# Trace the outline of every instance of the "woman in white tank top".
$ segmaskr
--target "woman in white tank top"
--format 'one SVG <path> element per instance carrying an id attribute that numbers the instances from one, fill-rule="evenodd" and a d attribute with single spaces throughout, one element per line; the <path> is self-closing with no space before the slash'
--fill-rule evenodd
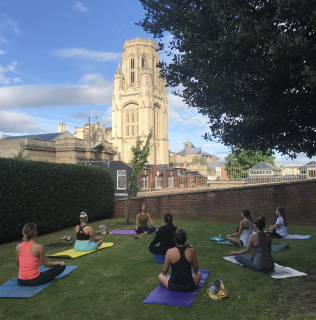
<path id="1" fill-rule="evenodd" d="M 238 232 L 225 236 L 227 240 L 236 245 L 243 246 L 247 246 L 249 238 L 253 231 L 251 217 L 250 211 L 246 209 L 241 210 L 241 215 L 243 219 L 243 220 L 240 221 L 240 224 Z M 234 237 L 236 236 L 240 236 L 240 239 L 235 239 Z"/>

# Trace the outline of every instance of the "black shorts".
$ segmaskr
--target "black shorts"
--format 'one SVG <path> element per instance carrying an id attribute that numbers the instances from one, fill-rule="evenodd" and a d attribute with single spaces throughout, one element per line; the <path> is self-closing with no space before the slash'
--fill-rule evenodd
<path id="1" fill-rule="evenodd" d="M 240 240 L 241 246 L 244 246 L 243 242 L 244 241 Z"/>
<path id="2" fill-rule="evenodd" d="M 192 279 L 193 280 L 186 284 L 177 284 L 170 282 L 170 279 L 168 282 L 168 289 L 171 291 L 187 292 L 194 291 L 196 287 L 194 280 Z"/>

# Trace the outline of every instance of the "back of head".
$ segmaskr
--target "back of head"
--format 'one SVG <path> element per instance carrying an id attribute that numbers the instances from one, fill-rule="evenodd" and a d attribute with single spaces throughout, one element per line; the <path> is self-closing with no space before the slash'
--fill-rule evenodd
<path id="1" fill-rule="evenodd" d="M 265 227 L 266 226 L 265 219 L 263 216 L 261 216 L 255 220 L 255 224 L 256 226 L 259 230 L 263 230 Z"/>
<path id="2" fill-rule="evenodd" d="M 184 229 L 181 228 L 177 229 L 174 233 L 174 239 L 176 243 L 176 244 L 180 245 L 184 245 L 187 239 L 187 235 Z"/>
<path id="3" fill-rule="evenodd" d="M 174 225 L 173 227 L 173 216 L 170 214 L 165 214 L 164 219 L 165 223 L 167 223 L 167 228 L 169 229 L 173 229 Z"/>
<path id="4" fill-rule="evenodd" d="M 242 213 L 244 217 L 251 221 L 252 221 L 252 218 L 249 210 L 247 209 L 242 209 Z"/>
<path id="5" fill-rule="evenodd" d="M 81 212 L 80 215 L 80 219 L 81 223 L 83 223 L 87 222 L 88 218 L 88 217 L 87 213 L 83 212 Z"/>
<path id="6" fill-rule="evenodd" d="M 285 207 L 278 207 L 277 210 L 280 214 L 284 221 L 284 225 L 287 226 L 287 221 L 285 213 Z"/>
<path id="7" fill-rule="evenodd" d="M 23 236 L 22 240 L 25 241 L 29 241 L 34 235 L 34 234 L 37 230 L 37 225 L 34 223 L 28 223 L 23 227 L 22 232 Z"/>

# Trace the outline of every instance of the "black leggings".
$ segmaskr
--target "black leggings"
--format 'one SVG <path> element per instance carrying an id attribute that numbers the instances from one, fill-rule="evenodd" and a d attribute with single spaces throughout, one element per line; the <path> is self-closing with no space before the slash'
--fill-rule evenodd
<path id="1" fill-rule="evenodd" d="M 159 247 L 155 246 L 149 246 L 149 250 L 150 252 L 155 254 L 166 255 L 166 250 L 163 249 Z"/>
<path id="2" fill-rule="evenodd" d="M 65 270 L 66 266 L 63 266 L 59 265 L 53 267 L 48 270 L 41 272 L 39 276 L 33 279 L 27 280 L 22 280 L 18 278 L 18 285 L 25 286 L 36 286 L 45 284 L 54 280 L 56 276 L 57 276 L 63 272 Z"/>
<path id="3" fill-rule="evenodd" d="M 274 230 L 272 231 L 267 231 L 267 235 L 268 233 L 271 237 L 282 238 L 284 237 L 279 234 Z"/>

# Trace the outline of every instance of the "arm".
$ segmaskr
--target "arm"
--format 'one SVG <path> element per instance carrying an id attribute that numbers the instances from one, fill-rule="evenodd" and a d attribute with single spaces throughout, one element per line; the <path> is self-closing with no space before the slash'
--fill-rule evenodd
<path id="1" fill-rule="evenodd" d="M 99 237 L 95 237 L 95 235 L 92 227 L 89 227 L 89 233 L 91 240 L 91 241 L 96 242 L 97 242 L 102 239 Z"/>
<path id="2" fill-rule="evenodd" d="M 240 226 L 238 232 L 228 235 L 226 236 L 236 237 L 234 236 L 239 236 L 242 232 L 244 225 L 244 221 L 242 221 L 244 220 L 240 221 Z"/>
<path id="3" fill-rule="evenodd" d="M 16 247 L 16 265 L 19 266 L 19 255 L 21 251 L 21 244 L 18 244 Z"/>
<path id="4" fill-rule="evenodd" d="M 155 227 L 157 230 L 157 226 L 153 223 L 151 219 L 150 214 L 148 214 L 149 221 L 151 225 Z"/>
<path id="5" fill-rule="evenodd" d="M 161 242 L 162 234 L 162 232 L 160 228 L 155 236 L 154 240 L 150 243 L 150 246 L 153 246 L 160 242 Z"/>
<path id="6" fill-rule="evenodd" d="M 77 241 L 77 235 L 76 228 L 78 227 L 75 227 L 74 232 L 74 236 Z"/>
<path id="7" fill-rule="evenodd" d="M 230 253 L 231 255 L 244 254 L 248 253 L 251 249 L 253 245 L 253 241 L 254 235 L 251 235 L 249 238 L 248 244 L 246 248 L 238 252 L 234 251 L 231 251 Z"/>
<path id="8" fill-rule="evenodd" d="M 62 261 L 60 262 L 49 262 L 46 257 L 44 251 L 44 249 L 42 245 L 36 245 L 38 246 L 38 250 L 39 256 L 40 261 L 44 267 L 48 268 L 53 267 L 59 265 L 63 266 L 66 264 Z"/>
<path id="9" fill-rule="evenodd" d="M 170 265 L 170 254 L 169 249 L 166 254 L 164 266 L 162 271 L 161 274 L 167 275 Z"/>
<path id="10" fill-rule="evenodd" d="M 276 224 L 275 225 L 270 227 L 269 231 L 271 231 L 276 230 L 279 226 L 280 225 Z"/>
<path id="11" fill-rule="evenodd" d="M 197 259 L 197 255 L 195 251 L 196 250 L 191 249 L 193 252 L 194 253 L 192 265 L 193 267 L 193 272 L 196 274 L 199 270 Z"/>
<path id="12" fill-rule="evenodd" d="M 138 213 L 136 217 L 135 229 L 137 232 L 138 228 L 138 221 L 139 215 Z"/>

